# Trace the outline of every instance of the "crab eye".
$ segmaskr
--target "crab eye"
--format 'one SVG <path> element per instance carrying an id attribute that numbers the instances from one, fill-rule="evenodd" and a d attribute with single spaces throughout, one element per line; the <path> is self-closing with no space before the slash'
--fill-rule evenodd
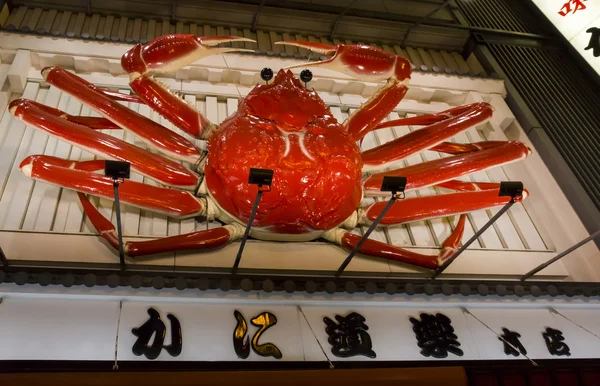
<path id="1" fill-rule="evenodd" d="M 266 82 L 267 82 L 273 78 L 273 70 L 270 68 L 266 67 L 262 69 L 260 73 L 262 79 Z"/>
<path id="2" fill-rule="evenodd" d="M 307 83 L 311 81 L 313 77 L 313 75 L 311 71 L 307 69 L 304 70 L 300 72 L 300 79 L 305 83 Z"/>

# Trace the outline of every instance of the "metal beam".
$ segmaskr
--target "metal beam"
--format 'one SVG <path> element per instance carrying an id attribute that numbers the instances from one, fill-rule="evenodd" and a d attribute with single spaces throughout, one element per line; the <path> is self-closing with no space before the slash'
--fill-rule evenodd
<path id="1" fill-rule="evenodd" d="M 429 13 L 421 19 L 410 26 L 407 30 L 401 45 L 403 47 L 405 47 L 408 39 L 412 30 L 416 27 L 422 24 L 438 12 L 449 4 L 453 0 L 446 0 L 445 2 L 440 4 L 437 8 L 434 9 Z"/>
<path id="2" fill-rule="evenodd" d="M 258 19 L 258 17 L 263 6 L 265 5 L 266 1 L 267 0 L 261 0 L 261 2 L 258 6 L 253 16 L 252 22 L 251 29 L 252 32 L 256 32 L 256 28 Z"/>
<path id="3" fill-rule="evenodd" d="M 358 0 L 352 0 L 342 11 L 337 17 L 332 24 L 331 30 L 330 33 L 330 40 L 333 40 L 334 33 L 338 23 L 341 19 L 351 8 Z"/>

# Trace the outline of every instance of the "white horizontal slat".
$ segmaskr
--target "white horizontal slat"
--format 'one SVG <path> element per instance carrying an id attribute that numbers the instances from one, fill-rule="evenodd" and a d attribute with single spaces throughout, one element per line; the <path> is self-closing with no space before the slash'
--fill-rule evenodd
<path id="1" fill-rule="evenodd" d="M 65 221 L 64 230 L 66 232 L 95 232 L 90 226 L 89 230 L 85 226 L 84 220 L 85 216 L 81 207 L 77 194 L 73 191 L 64 189 L 63 192 L 63 200 L 68 203 L 67 217 Z M 84 161 L 93 159 L 95 157 L 89 152 L 81 149 L 77 147 L 73 147 L 70 155 L 70 159 L 78 161 Z M 92 112 L 88 106 L 81 106 L 81 116 L 91 116 Z M 60 229 L 56 229 L 55 230 L 60 231 Z"/>
<path id="2" fill-rule="evenodd" d="M 499 249 L 503 248 L 502 243 L 496 231 L 496 228 L 490 227 L 481 235 L 479 239 L 483 247 L 490 249 Z M 469 218 L 476 231 L 482 228 L 489 220 L 489 213 L 485 210 L 481 210 L 479 211 L 474 211 L 469 214 Z M 470 139 L 465 132 L 462 132 L 453 137 L 452 140 L 459 143 L 471 143 Z M 487 181 L 482 181 L 478 178 L 479 174 L 476 173 L 466 177 L 460 179 L 473 182 L 485 182 Z"/>
<path id="3" fill-rule="evenodd" d="M 70 214 L 69 212 L 72 205 L 74 210 L 81 214 L 81 211 L 78 206 L 78 198 L 76 193 L 69 189 L 60 189 L 58 193 L 59 200 L 54 221 L 51 225 L 53 231 L 64 232 L 66 231 L 66 225 Z M 58 141 L 56 155 L 57 157 L 75 159 L 74 151 L 77 149 L 63 141 Z M 66 111 L 68 114 L 77 116 L 81 114 L 82 107 L 81 103 L 74 98 L 68 97 L 68 105 Z M 82 216 L 80 214 L 77 229 L 81 226 L 81 220 Z M 63 96 L 67 95 L 65 92 Z"/>
<path id="4" fill-rule="evenodd" d="M 33 187 L 33 181 L 19 171 L 19 163 L 29 155 L 34 153 L 38 154 L 42 152 L 47 138 L 42 137 L 42 133 L 32 127 L 27 126 L 20 142 L 17 154 L 12 165 L 11 170 L 2 199 L 0 202 L 0 224 L 2 224 L 2 229 L 10 229 L 17 230 L 21 227 L 29 201 L 31 191 Z M 39 103 L 44 103 L 50 93 L 48 90 L 40 90 L 36 99 Z M 50 100 L 56 99 L 55 107 L 58 101 L 57 89 L 50 95 Z"/>
<path id="5" fill-rule="evenodd" d="M 48 184 L 35 182 L 33 187 L 22 228 L 24 230 L 30 230 L 49 231 L 52 225 L 58 203 L 60 191 L 60 187 Z M 38 130 L 39 137 L 44 141 L 44 150 L 38 154 L 42 154 L 52 156 L 58 156 L 62 158 L 68 157 L 68 148 L 61 147 L 61 154 L 56 154 L 58 143 L 59 142 L 55 137 L 51 137 Z M 57 107 L 62 110 L 66 110 L 70 97 L 66 94 L 52 88 L 46 100 L 45 104 L 52 107 Z"/>
<path id="6" fill-rule="evenodd" d="M 412 238 L 417 246 L 429 246 L 433 247 L 436 246 L 436 240 L 432 233 L 432 230 L 429 221 L 421 221 L 417 222 L 412 222 L 408 225 Z M 398 138 L 407 134 L 412 130 L 406 126 L 400 126 L 398 127 L 394 127 L 393 130 L 395 137 Z M 422 162 L 419 153 L 406 158 L 403 163 L 408 166 Z M 414 199 L 420 197 L 420 193 L 417 191 L 410 191 L 405 194 L 406 196 L 405 200 Z M 399 117 L 396 113 L 391 114 L 392 119 L 398 119 Z"/>

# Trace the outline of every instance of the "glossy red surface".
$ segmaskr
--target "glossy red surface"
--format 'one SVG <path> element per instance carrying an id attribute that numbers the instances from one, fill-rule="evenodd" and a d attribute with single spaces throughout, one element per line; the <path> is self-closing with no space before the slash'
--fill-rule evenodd
<path id="1" fill-rule="evenodd" d="M 492 116 L 492 109 L 490 105 L 486 103 L 475 103 L 473 104 L 454 108 L 454 113 L 452 117 L 412 132 L 385 144 L 374 148 L 362 153 L 362 158 L 364 163 L 370 165 L 379 165 L 403 159 L 411 155 L 430 148 L 459 133 L 471 127 L 488 119 Z"/>
<path id="2" fill-rule="evenodd" d="M 429 269 L 435 269 L 439 266 L 446 260 L 451 257 L 458 248 L 460 244 L 464 231 L 466 216 L 462 215 L 459 220 L 450 236 L 443 242 L 441 251 L 438 256 L 422 254 L 406 250 L 395 246 L 370 239 L 366 240 L 358 251 L 366 255 L 384 258 Z M 353 250 L 361 239 L 361 236 L 347 232 L 342 239 L 342 246 L 348 250 Z"/>
<path id="3" fill-rule="evenodd" d="M 51 84 L 73 96 L 93 110 L 131 132 L 160 150 L 174 157 L 191 162 L 197 161 L 200 156 L 200 152 L 195 145 L 182 136 L 172 131 L 126 107 L 107 96 L 90 88 L 88 83 L 82 79 L 58 67 L 51 67 L 41 70 L 47 81 Z"/>
<path id="4" fill-rule="evenodd" d="M 497 189 L 486 191 L 468 191 L 457 193 L 453 193 L 399 200 L 394 203 L 381 221 L 381 225 L 388 225 L 441 217 L 450 216 L 507 204 L 510 199 L 509 197 L 499 197 Z M 366 213 L 369 220 L 374 221 L 385 206 L 387 202 L 377 202 L 366 207 Z"/>
<path id="5" fill-rule="evenodd" d="M 340 58 L 344 65 L 348 67 L 355 73 L 357 77 L 364 76 L 368 76 L 373 77 L 382 76 L 386 78 L 394 76 L 399 80 L 410 78 L 411 72 L 411 66 L 409 61 L 402 57 L 391 54 L 383 50 L 373 47 L 365 45 L 338 45 L 336 56 Z"/>
<path id="6" fill-rule="evenodd" d="M 171 34 L 158 37 L 144 45 L 138 44 L 126 53 L 122 58 L 122 66 L 128 73 L 135 72 L 143 74 L 147 71 L 159 70 L 169 64 L 169 63 L 190 55 L 197 51 L 201 45 L 199 38 L 191 34 Z"/>
<path id="7" fill-rule="evenodd" d="M 453 179 L 495 166 L 526 158 L 530 151 L 524 144 L 516 141 L 507 142 L 495 143 L 495 147 L 491 147 L 480 150 L 434 160 L 413 165 L 407 167 L 374 174 L 365 179 L 363 185 L 366 191 L 379 191 L 383 180 L 384 176 L 402 176 L 407 178 L 406 191 L 433 185 L 437 183 Z"/>
<path id="8" fill-rule="evenodd" d="M 294 234 L 331 229 L 346 220 L 358 206 L 362 198 L 360 179 L 362 166 L 358 146 L 333 117 L 326 106 L 314 91 L 307 90 L 291 73 L 281 70 L 271 84 L 258 86 L 240 103 L 237 113 L 222 123 L 220 130 L 212 135 L 208 142 L 209 155 L 205 168 L 207 186 L 212 195 L 222 208 L 243 221 L 247 221 L 258 188 L 247 184 L 249 169 L 255 167 L 275 170 L 272 190 L 263 195 L 254 224 L 257 227 L 266 227 L 270 232 Z"/>
<path id="9" fill-rule="evenodd" d="M 362 104 L 361 108 L 357 110 L 350 116 L 345 124 L 348 131 L 355 140 L 361 140 L 367 133 L 371 131 L 384 119 L 388 116 L 403 98 L 408 90 L 406 86 L 398 83 L 397 81 L 390 81 L 386 87 L 378 91 L 377 94 L 368 101 Z"/>
<path id="10" fill-rule="evenodd" d="M 157 239 L 139 242 L 140 241 L 131 241 L 127 242 L 127 252 L 129 256 L 140 256 L 166 252 L 190 250 L 208 250 L 220 247 L 228 243 L 231 237 L 229 230 L 224 227 L 217 228 Z"/>
<path id="11" fill-rule="evenodd" d="M 177 162 L 147 151 L 119 139 L 81 125 L 62 119 L 51 113 L 44 108 L 39 108 L 40 104 L 34 101 L 23 99 L 12 101 L 9 107 L 13 115 L 21 119 L 25 122 L 51 135 L 80 147 L 105 158 L 130 162 L 132 168 L 140 173 L 164 184 L 181 187 L 188 189 L 194 189 L 198 183 L 198 176 Z"/>
<path id="12" fill-rule="evenodd" d="M 196 110 L 187 103 L 159 85 L 151 78 L 147 76 L 142 76 L 129 83 L 136 94 L 148 105 L 154 110 L 159 112 L 174 125 L 195 137 L 201 138 L 205 130 L 211 123 Z"/>
<path id="13" fill-rule="evenodd" d="M 231 238 L 228 228 L 223 227 L 206 230 L 180 235 L 162 238 L 146 241 L 129 241 L 125 243 L 125 250 L 126 254 L 133 257 L 182 250 L 194 250 L 211 249 L 225 245 Z M 92 205 L 84 194 L 78 192 L 78 196 L 87 216 L 101 236 L 115 249 L 119 249 L 118 237 L 114 225 L 107 219 Z"/>
<path id="14" fill-rule="evenodd" d="M 38 155 L 32 155 L 22 161 L 20 165 L 21 170 L 28 167 L 31 178 L 99 197 L 114 199 L 113 179 L 88 170 L 92 169 L 97 170 L 101 163 L 104 170 L 103 161 L 77 162 L 70 161 L 50 156 Z M 129 180 L 125 180 L 119 187 L 119 195 L 122 202 L 138 207 L 165 214 L 173 217 L 192 216 L 200 215 L 202 211 L 202 205 L 198 199 L 190 193 L 185 191 L 149 185 Z"/>

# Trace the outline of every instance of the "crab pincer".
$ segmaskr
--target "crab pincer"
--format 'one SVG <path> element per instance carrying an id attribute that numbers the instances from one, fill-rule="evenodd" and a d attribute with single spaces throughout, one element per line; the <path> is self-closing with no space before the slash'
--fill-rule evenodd
<path id="1" fill-rule="evenodd" d="M 218 47 L 219 44 L 234 42 L 256 42 L 251 39 L 234 36 L 222 36 L 200 37 L 189 34 L 173 34 L 159 37 L 143 45 L 137 44 L 123 55 L 121 61 L 122 68 L 130 75 L 130 86 L 140 99 L 176 126 L 195 137 L 205 139 L 209 136 L 213 128 L 212 123 L 178 96 L 174 94 L 163 84 L 154 79 L 153 75 L 172 73 L 198 60 L 212 55 L 235 51 L 240 52 L 253 52 L 253 50 L 231 47 Z"/>

